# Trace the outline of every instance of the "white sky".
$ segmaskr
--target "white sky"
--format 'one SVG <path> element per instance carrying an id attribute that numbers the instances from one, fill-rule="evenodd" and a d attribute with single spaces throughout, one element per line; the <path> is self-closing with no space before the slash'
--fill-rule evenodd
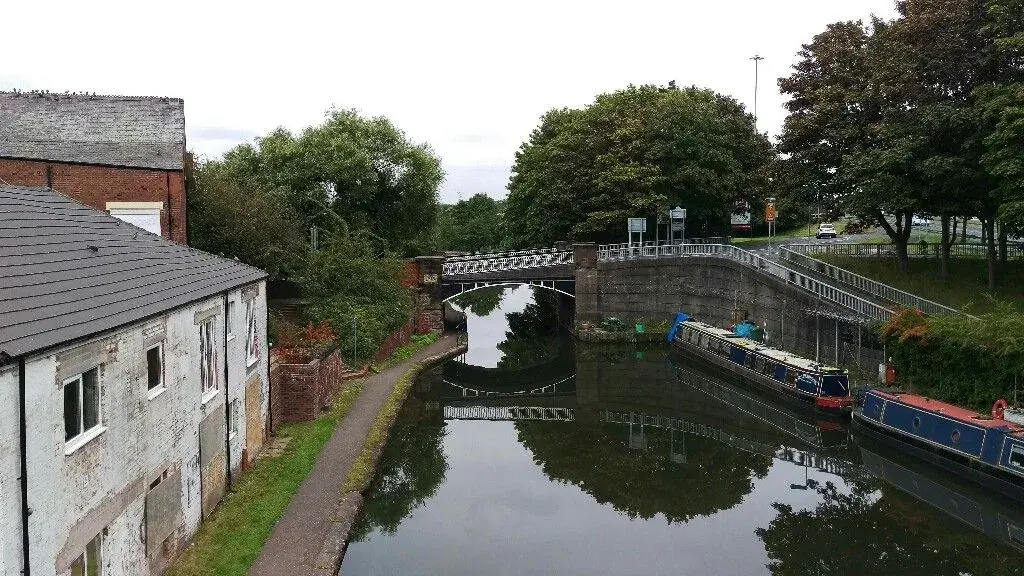
<path id="1" fill-rule="evenodd" d="M 759 126 L 774 137 L 785 115 L 776 80 L 787 73 L 800 46 L 832 21 L 894 15 L 894 0 L 635 0 L 631 2 L 518 0 L 514 2 L 460 1 L 258 2 L 180 0 L 172 3 L 102 0 L 84 2 L 9 0 L 3 2 L 4 44 L 0 57 L 0 89 L 83 91 L 110 94 L 175 96 L 185 99 L 189 148 L 210 158 L 281 125 L 295 131 L 320 121 L 328 107 L 356 108 L 366 115 L 386 115 L 414 140 L 429 142 L 442 158 L 448 176 L 440 195 L 447 202 L 479 192 L 502 198 L 516 150 L 549 108 L 586 105 L 596 94 L 634 84 L 694 84 L 728 94 L 752 108 L 754 76 L 752 54 L 760 54 Z"/>

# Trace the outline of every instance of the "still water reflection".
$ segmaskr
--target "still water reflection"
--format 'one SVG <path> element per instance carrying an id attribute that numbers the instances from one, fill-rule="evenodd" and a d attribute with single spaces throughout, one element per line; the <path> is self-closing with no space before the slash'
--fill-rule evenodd
<path id="1" fill-rule="evenodd" d="M 844 425 L 822 421 L 750 392 L 727 376 L 704 371 L 662 349 L 574 346 L 558 334 L 554 297 L 521 289 L 505 293 L 499 306 L 468 321 L 471 342 L 492 320 L 505 335 L 492 343 L 494 361 L 475 367 L 466 364 L 487 356 L 481 351 L 422 374 L 396 426 L 341 570 L 345 576 L 375 574 L 822 574 L 1020 574 L 1023 518 L 1019 504 L 993 498 L 904 457 L 852 439 Z"/>

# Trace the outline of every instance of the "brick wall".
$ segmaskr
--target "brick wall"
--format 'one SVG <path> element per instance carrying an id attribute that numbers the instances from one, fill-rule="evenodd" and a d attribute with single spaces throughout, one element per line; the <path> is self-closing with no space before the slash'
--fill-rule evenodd
<path id="1" fill-rule="evenodd" d="M 186 210 L 183 171 L 168 171 L 84 165 L 38 161 L 0 159 L 0 179 L 11 185 L 30 186 L 47 186 L 47 167 L 49 167 L 51 187 L 58 191 L 99 210 L 106 210 L 106 202 L 161 202 L 165 205 L 161 217 L 161 231 L 163 236 L 179 243 L 187 243 L 186 228 Z"/>
<path id="2" fill-rule="evenodd" d="M 410 342 L 414 327 L 414 322 L 410 320 L 398 330 L 393 333 L 383 342 L 374 355 L 374 361 L 379 362 L 389 357 L 394 351 Z"/>
<path id="3" fill-rule="evenodd" d="M 271 372 L 272 394 L 272 417 L 274 427 L 286 422 L 297 422 L 313 420 L 323 412 L 331 408 L 341 388 L 342 382 L 341 376 L 342 366 L 340 351 L 336 349 L 328 355 L 306 364 L 277 364 Z"/>

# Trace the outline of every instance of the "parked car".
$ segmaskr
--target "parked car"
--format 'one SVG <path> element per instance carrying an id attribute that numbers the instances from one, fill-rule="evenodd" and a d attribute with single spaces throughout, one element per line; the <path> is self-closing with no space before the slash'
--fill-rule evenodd
<path id="1" fill-rule="evenodd" d="M 925 216 L 921 215 L 913 215 L 912 220 L 912 226 L 916 227 L 919 226 L 930 226 L 932 221 L 930 217 Z"/>
<path id="2" fill-rule="evenodd" d="M 836 238 L 838 235 L 837 231 L 833 224 L 829 223 L 821 223 L 816 233 L 816 238 L 820 239 L 825 238 Z"/>

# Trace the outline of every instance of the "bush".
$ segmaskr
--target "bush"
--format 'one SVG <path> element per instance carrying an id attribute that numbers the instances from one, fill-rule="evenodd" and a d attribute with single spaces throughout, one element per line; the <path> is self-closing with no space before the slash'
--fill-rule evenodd
<path id="1" fill-rule="evenodd" d="M 373 353 L 386 338 L 408 321 L 411 309 L 411 295 L 403 285 L 404 262 L 388 256 L 377 257 L 373 254 L 369 244 L 356 238 L 331 241 L 323 251 L 311 255 L 303 279 L 303 287 L 307 302 L 304 313 L 308 320 L 315 323 L 327 322 L 336 334 L 342 355 L 350 365 L 369 360 Z"/>
<path id="2" fill-rule="evenodd" d="M 896 368 L 898 382 L 921 394 L 938 399 L 986 411 L 997 398 L 1012 398 L 1017 380 L 1024 384 L 1024 316 L 1003 305 L 994 313 L 983 315 L 977 320 L 959 316 L 927 317 L 915 310 L 902 310 L 882 327 L 880 333 Z"/>

